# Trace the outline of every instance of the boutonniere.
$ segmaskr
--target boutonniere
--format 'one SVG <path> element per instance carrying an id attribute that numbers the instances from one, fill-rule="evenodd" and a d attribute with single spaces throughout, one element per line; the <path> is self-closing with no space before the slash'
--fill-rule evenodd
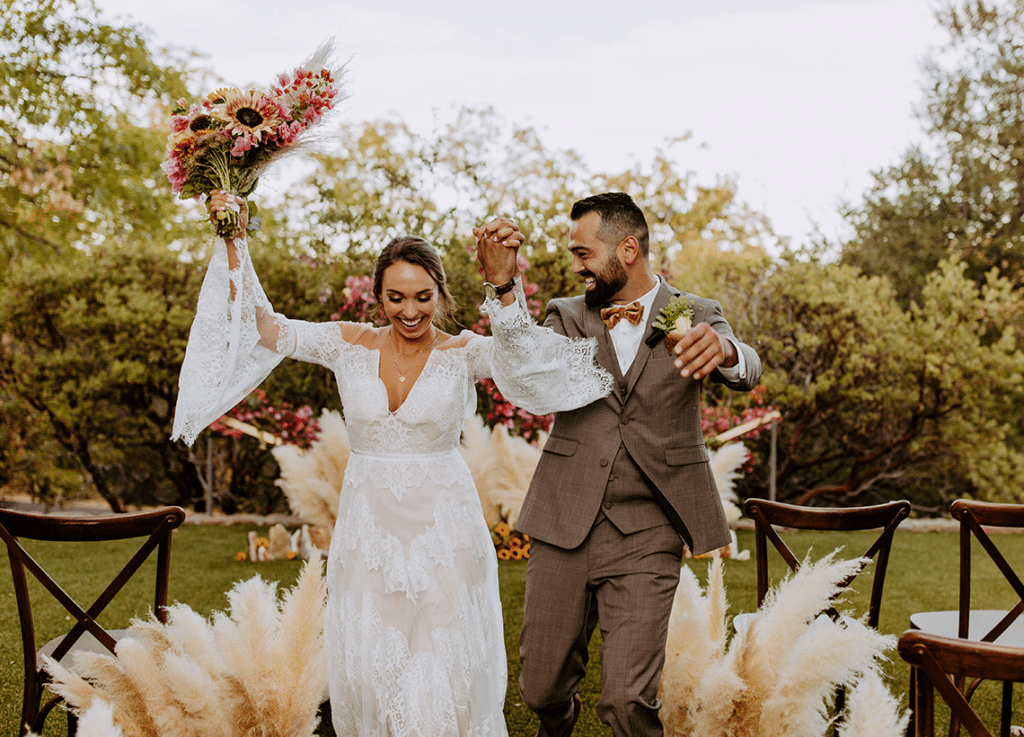
<path id="1" fill-rule="evenodd" d="M 667 347 L 671 351 L 675 344 L 674 340 L 668 337 L 673 330 L 683 333 L 691 328 L 694 313 L 691 302 L 680 294 L 673 297 L 652 322 L 652 327 L 664 335 Z M 655 336 L 660 336 L 656 331 Z"/>

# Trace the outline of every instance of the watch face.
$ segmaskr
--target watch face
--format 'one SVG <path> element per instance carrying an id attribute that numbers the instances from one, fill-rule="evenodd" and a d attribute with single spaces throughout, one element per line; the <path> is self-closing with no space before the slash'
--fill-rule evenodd
<path id="1" fill-rule="evenodd" d="M 495 287 L 490 283 L 486 283 L 484 286 L 485 294 L 486 298 L 492 300 L 497 298 L 497 291 Z"/>

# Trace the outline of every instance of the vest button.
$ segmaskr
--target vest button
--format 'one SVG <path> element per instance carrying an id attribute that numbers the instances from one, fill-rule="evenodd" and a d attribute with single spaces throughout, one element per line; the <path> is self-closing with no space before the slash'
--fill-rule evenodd
<path id="1" fill-rule="evenodd" d="M 629 422 L 631 420 L 627 417 L 622 417 L 621 420 L 621 424 L 626 426 Z"/>
<path id="2" fill-rule="evenodd" d="M 612 503 L 607 501 L 603 503 L 603 507 L 606 509 L 610 509 L 612 507 Z"/>
<path id="3" fill-rule="evenodd" d="M 608 464 L 610 462 L 606 459 L 601 459 L 600 462 L 600 466 L 605 468 Z"/>

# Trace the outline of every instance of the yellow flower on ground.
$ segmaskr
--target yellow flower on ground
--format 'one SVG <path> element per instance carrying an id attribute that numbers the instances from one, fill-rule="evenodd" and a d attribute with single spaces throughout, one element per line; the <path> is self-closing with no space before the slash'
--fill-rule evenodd
<path id="1" fill-rule="evenodd" d="M 248 556 L 247 552 L 242 551 L 237 554 L 237 560 L 239 561 L 243 561 L 247 560 Z"/>
<path id="2" fill-rule="evenodd" d="M 509 550 L 505 549 L 502 549 L 497 552 L 497 557 L 501 560 L 511 560 L 511 554 Z"/>
<path id="3" fill-rule="evenodd" d="M 511 529 L 506 522 L 501 522 L 494 527 L 494 532 L 499 535 L 503 537 L 507 536 L 511 533 Z"/>

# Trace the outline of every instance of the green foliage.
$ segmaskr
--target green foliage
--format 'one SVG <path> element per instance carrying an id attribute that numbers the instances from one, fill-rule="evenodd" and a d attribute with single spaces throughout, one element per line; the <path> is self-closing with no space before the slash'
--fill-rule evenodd
<path id="1" fill-rule="evenodd" d="M 57 496 L 73 494 L 85 482 L 95 487 L 115 510 L 127 502 L 157 499 L 179 501 L 191 498 L 195 483 L 185 450 L 166 442 L 177 391 L 177 377 L 194 308 L 193 297 L 202 276 L 201 265 L 182 260 L 170 250 L 157 248 L 108 248 L 89 254 L 73 251 L 62 261 L 19 258 L 0 288 L 0 323 L 6 326 L 6 339 L 0 355 L 0 405 L 22 408 L 25 432 L 44 443 L 28 442 L 6 450 L 5 461 L 32 485 L 65 486 Z M 71 467 L 82 475 L 72 484 L 67 474 L 56 474 L 39 467 L 39 455 L 54 443 L 62 449 L 54 464 L 58 469 Z"/>
<path id="2" fill-rule="evenodd" d="M 790 501 L 853 504 L 892 498 L 911 498 L 920 508 L 938 510 L 952 495 L 1020 501 L 1024 480 L 1024 448 L 1007 411 L 1021 401 L 1024 358 L 1013 332 L 1024 306 L 1008 280 L 991 273 L 982 287 L 975 286 L 962 263 L 946 263 L 926 281 L 921 304 L 904 311 L 887 280 L 863 276 L 849 266 L 791 262 L 774 274 L 761 318 L 761 344 L 765 362 L 764 381 L 770 401 L 782 408 L 784 420 L 780 429 L 778 482 L 780 497 Z M 765 484 L 762 467 L 754 484 Z"/>
<path id="3" fill-rule="evenodd" d="M 927 276 L 943 258 L 954 256 L 967 265 L 967 274 L 980 285 L 993 267 L 1020 289 L 1024 284 L 1024 106 L 1020 92 L 1024 79 L 1024 4 L 1018 0 L 989 1 L 967 0 L 946 6 L 936 17 L 949 35 L 949 44 L 936 48 L 925 68 L 924 99 L 920 114 L 928 134 L 924 145 L 910 149 L 900 163 L 875 173 L 875 182 L 861 205 L 844 208 L 855 234 L 843 248 L 843 260 L 871 274 L 890 274 L 904 306 L 921 294 Z"/>
<path id="4" fill-rule="evenodd" d="M 90 0 L 3 0 L 0 20 L 0 258 L 5 265 L 12 255 L 33 252 L 57 253 L 74 243 L 95 243 L 109 236 L 130 236 L 136 241 L 146 232 L 167 233 L 177 211 L 166 194 L 171 191 L 159 169 L 164 134 L 153 129 L 153 121 L 168 102 L 186 90 L 181 65 L 154 52 L 138 29 L 104 24 Z"/>

